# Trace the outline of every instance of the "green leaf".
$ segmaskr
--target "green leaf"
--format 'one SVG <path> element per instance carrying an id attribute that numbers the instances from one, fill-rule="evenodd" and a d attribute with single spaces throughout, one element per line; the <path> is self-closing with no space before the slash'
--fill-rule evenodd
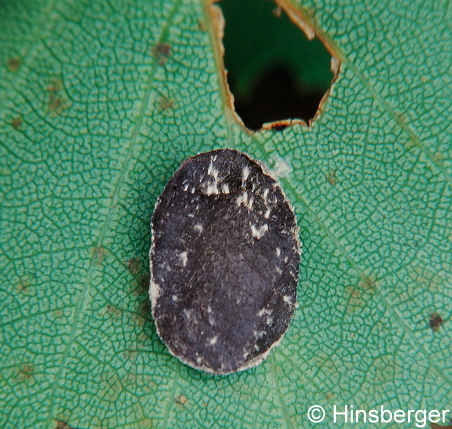
<path id="1" fill-rule="evenodd" d="M 269 131 L 250 134 L 237 124 L 227 106 L 207 3 L 193 0 L 139 1 L 3 0 L 0 4 L 0 280 L 0 426 L 6 428 L 55 428 L 67 425 L 79 428 L 265 428 L 310 428 L 306 410 L 316 403 L 327 409 L 326 427 L 333 425 L 331 407 L 349 405 L 367 410 L 382 406 L 391 410 L 450 408 L 452 368 L 451 329 L 451 193 L 450 182 L 451 65 L 449 1 L 383 0 L 369 2 L 309 0 L 303 2 L 308 17 L 344 63 L 321 114 L 311 128 L 296 124 L 281 133 Z M 237 148 L 285 173 L 280 180 L 298 215 L 303 250 L 296 316 L 280 346 L 258 368 L 226 377 L 213 377 L 191 369 L 172 357 L 155 333 L 147 295 L 150 224 L 154 203 L 174 170 L 188 156 L 219 147 Z M 438 327 L 431 323 L 432 313 L 444 320 Z M 406 422 L 391 427 L 414 427 Z M 335 427 L 348 426 L 340 418 Z"/>

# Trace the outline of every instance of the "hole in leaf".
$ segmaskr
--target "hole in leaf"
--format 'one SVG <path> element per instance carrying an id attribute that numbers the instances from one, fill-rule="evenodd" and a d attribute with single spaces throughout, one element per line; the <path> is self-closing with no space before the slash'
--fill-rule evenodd
<path id="1" fill-rule="evenodd" d="M 263 128 L 281 131 L 292 123 L 310 123 L 318 111 L 338 73 L 339 62 L 316 36 L 314 31 L 295 10 L 288 10 L 292 20 L 281 6 L 271 0 L 222 0 L 214 8 L 220 7 L 222 14 L 218 10 L 214 10 L 214 15 L 217 19 L 217 34 L 222 37 L 227 83 L 234 100 L 233 108 L 246 127 L 254 131 Z"/>

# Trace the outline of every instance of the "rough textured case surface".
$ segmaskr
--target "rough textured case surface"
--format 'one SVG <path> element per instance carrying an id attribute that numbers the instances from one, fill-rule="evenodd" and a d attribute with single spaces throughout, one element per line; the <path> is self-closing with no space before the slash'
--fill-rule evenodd
<path id="1" fill-rule="evenodd" d="M 268 354 L 272 346 L 277 344 L 289 326 L 295 308 L 300 248 L 295 216 L 278 183 L 257 163 L 244 154 L 235 150 L 223 149 L 200 154 L 185 161 L 170 180 L 157 202 L 152 221 L 153 239 L 150 257 L 151 263 L 151 279 L 150 294 L 153 314 L 159 335 L 175 356 L 188 365 L 215 374 L 225 374 L 243 370 L 259 364 Z"/>

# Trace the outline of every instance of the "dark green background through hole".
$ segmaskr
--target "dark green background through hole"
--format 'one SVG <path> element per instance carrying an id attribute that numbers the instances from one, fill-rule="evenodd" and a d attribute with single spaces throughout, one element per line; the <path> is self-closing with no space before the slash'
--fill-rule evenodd
<path id="1" fill-rule="evenodd" d="M 225 49 L 225 66 L 228 72 L 228 82 L 235 99 L 235 109 L 247 127 L 253 130 L 260 129 L 263 123 L 286 119 L 311 119 L 315 114 L 321 99 L 331 84 L 333 74 L 330 69 L 331 55 L 319 39 L 308 40 L 302 30 L 292 22 L 283 10 L 278 18 L 274 12 L 277 8 L 275 2 L 268 0 L 226 0 L 216 3 L 222 9 L 226 23 L 223 42 Z"/>

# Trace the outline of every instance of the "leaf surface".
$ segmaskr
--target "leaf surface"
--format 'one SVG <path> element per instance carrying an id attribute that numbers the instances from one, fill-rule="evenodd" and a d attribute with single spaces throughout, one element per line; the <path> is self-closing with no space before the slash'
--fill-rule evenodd
<path id="1" fill-rule="evenodd" d="M 207 4 L 191 0 L 141 1 L 4 0 L 0 2 L 0 267 L 0 427 L 55 428 L 63 422 L 78 428 L 221 428 L 260 427 L 310 428 L 306 409 L 317 403 L 327 410 L 326 424 L 332 424 L 331 407 L 406 409 L 442 409 L 451 404 L 451 252 L 450 125 L 451 121 L 450 30 L 451 7 L 448 1 L 383 0 L 367 2 L 311 0 L 302 3 L 307 15 L 344 63 L 320 116 L 310 129 L 298 124 L 281 132 L 264 131 L 251 135 L 235 122 L 227 107 Z M 176 168 L 186 157 L 219 147 L 239 148 L 282 174 L 280 180 L 297 213 L 303 247 L 297 311 L 293 322 L 280 346 L 258 368 L 226 377 L 212 377 L 187 367 L 171 356 L 156 335 L 147 295 L 150 221 L 155 201 Z M 432 314 L 439 314 L 444 322 L 433 330 L 430 324 Z M 392 427 L 413 427 L 406 422 Z"/>

